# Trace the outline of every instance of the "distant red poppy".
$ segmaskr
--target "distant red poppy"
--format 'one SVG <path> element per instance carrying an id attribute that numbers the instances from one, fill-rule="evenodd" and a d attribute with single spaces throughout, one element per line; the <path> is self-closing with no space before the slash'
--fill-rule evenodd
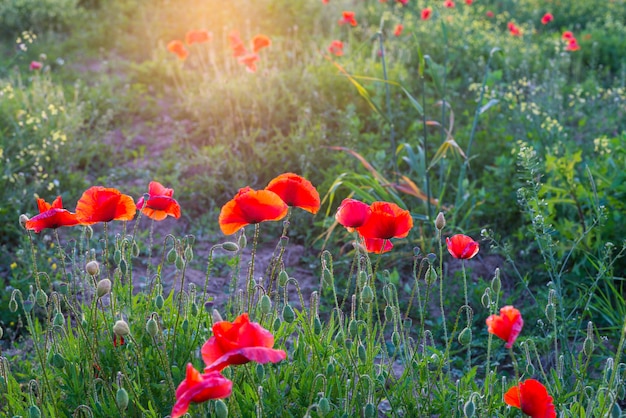
<path id="1" fill-rule="evenodd" d="M 570 31 L 564 31 L 562 35 L 562 39 L 565 40 L 575 39 L 574 38 L 574 34 Z"/>
<path id="2" fill-rule="evenodd" d="M 257 53 L 250 53 L 245 55 L 238 57 L 238 62 L 246 66 L 247 71 L 252 73 L 256 72 L 257 68 L 256 63 L 260 59 Z"/>
<path id="3" fill-rule="evenodd" d="M 444 0 L 443 6 L 446 8 L 455 8 L 455 4 L 453 0 L 446 0 L 445 2 Z"/>
<path id="4" fill-rule="evenodd" d="M 347 228 L 351 232 L 356 228 L 361 227 L 365 222 L 371 213 L 370 206 L 363 202 L 349 198 L 345 198 L 338 208 L 335 217 L 338 223 Z"/>
<path id="5" fill-rule="evenodd" d="M 399 36 L 402 34 L 404 28 L 402 24 L 397 24 L 394 30 L 394 36 L 398 37 Z"/>
<path id="6" fill-rule="evenodd" d="M 332 54 L 336 56 L 343 56 L 343 42 L 342 42 L 338 40 L 333 40 L 328 48 L 328 51 Z"/>
<path id="7" fill-rule="evenodd" d="M 136 206 L 131 196 L 125 195 L 115 188 L 107 188 L 100 186 L 94 186 L 85 191 L 77 203 L 76 210 L 76 216 L 79 222 L 84 225 L 89 225 L 101 222 L 107 222 L 115 220 L 129 221 L 134 218 L 136 211 Z"/>
<path id="8" fill-rule="evenodd" d="M 522 34 L 521 29 L 518 27 L 512 22 L 508 22 L 507 27 L 509 31 L 512 36 L 521 36 Z"/>
<path id="9" fill-rule="evenodd" d="M 171 415 L 172 418 L 177 418 L 185 415 L 191 402 L 199 403 L 214 399 L 221 399 L 230 396 L 232 392 L 232 382 L 224 377 L 217 371 L 201 374 L 195 369 L 191 363 L 187 363 L 186 378 L 179 385 L 175 393 L 176 401 L 173 407 Z"/>
<path id="10" fill-rule="evenodd" d="M 38 70 L 39 70 L 43 67 L 43 63 L 38 61 L 31 61 L 29 68 L 31 71 Z"/>
<path id="11" fill-rule="evenodd" d="M 356 229 L 363 237 L 368 238 L 388 239 L 395 238 L 402 238 L 406 237 L 413 226 L 413 220 L 408 210 L 405 210 L 393 203 L 385 202 L 375 202 L 370 205 L 371 212 L 363 225 Z"/>
<path id="12" fill-rule="evenodd" d="M 343 11 L 342 14 L 342 18 L 337 22 L 341 25 L 345 24 L 347 23 L 354 27 L 355 26 L 357 26 L 357 21 L 355 17 L 355 12 L 351 11 Z"/>
<path id="13" fill-rule="evenodd" d="M 260 34 L 253 36 L 252 43 L 252 48 L 254 53 L 256 53 L 260 50 L 271 45 L 271 41 L 270 38 L 265 35 Z"/>
<path id="14" fill-rule="evenodd" d="M 195 43 L 204 43 L 208 42 L 212 40 L 212 34 L 206 30 L 191 30 L 186 33 L 185 41 L 187 45 L 191 45 Z"/>
<path id="15" fill-rule="evenodd" d="M 381 254 L 390 251 L 393 247 L 393 245 L 389 239 L 366 238 L 362 237 L 367 251 L 373 253 L 377 254 Z"/>
<path id="16" fill-rule="evenodd" d="M 53 202 L 52 204 L 48 204 L 44 199 L 37 198 L 37 202 L 39 214 L 26 221 L 24 225 L 27 230 L 31 230 L 37 233 L 41 232 L 44 229 L 53 229 L 64 226 L 73 226 L 79 223 L 76 218 L 76 214 L 72 213 L 65 209 L 63 207 L 61 196 L 58 196 Z"/>
<path id="17" fill-rule="evenodd" d="M 395 0 L 398 2 L 396 3 L 401 3 L 403 6 L 409 3 L 407 2 L 410 0 Z"/>
<path id="18" fill-rule="evenodd" d="M 551 13 L 547 13 L 542 17 L 541 22 L 544 26 L 545 25 L 553 21 L 554 18 L 552 14 Z"/>
<path id="19" fill-rule="evenodd" d="M 180 60 L 184 60 L 188 57 L 188 53 L 189 54 L 182 41 L 178 40 L 172 40 L 174 41 L 170 41 L 167 45 L 167 49 L 170 53 L 171 52 L 177 56 Z"/>
<path id="20" fill-rule="evenodd" d="M 181 209 L 179 204 L 173 197 L 173 189 L 166 188 L 158 182 L 154 181 L 149 183 L 148 199 L 146 202 L 143 196 L 138 199 L 136 206 L 137 209 L 142 211 L 144 215 L 154 220 L 159 221 L 164 220 L 168 215 L 178 219 L 181 215 Z"/>
<path id="21" fill-rule="evenodd" d="M 311 182 L 296 174 L 292 173 L 284 173 L 271 180 L 265 189 L 275 193 L 289 206 L 300 208 L 313 214 L 317 213 L 320 207 L 320 196 L 316 189 Z"/>
<path id="22" fill-rule="evenodd" d="M 282 219 L 288 213 L 288 207 L 276 193 L 268 190 L 260 190 L 256 191 L 246 187 L 239 190 L 236 196 L 222 207 L 219 217 L 219 224 L 222 231 L 225 235 L 230 235 L 249 224 L 254 224 L 266 221 L 274 221 Z"/>
<path id="23" fill-rule="evenodd" d="M 539 381 L 532 379 L 528 379 L 511 388 L 504 394 L 504 400 L 506 404 L 521 409 L 524 414 L 528 415 L 532 418 L 556 418 L 556 414 L 555 407 L 553 403 L 553 399 L 548 393 L 546 388 Z"/>
<path id="24" fill-rule="evenodd" d="M 500 315 L 491 315 L 485 320 L 488 327 L 488 332 L 497 336 L 506 342 L 505 347 L 510 349 L 521 332 L 524 323 L 520 311 L 512 306 L 505 306 L 500 309 Z"/>
<path id="25" fill-rule="evenodd" d="M 421 19 L 424 20 L 429 20 L 432 15 L 432 8 L 428 7 L 421 10 Z"/>
<path id="26" fill-rule="evenodd" d="M 233 57 L 240 57 L 247 54 L 248 52 L 243 42 L 240 37 L 239 32 L 233 29 L 228 36 L 229 41 L 229 45 L 233 53 Z"/>
<path id="27" fill-rule="evenodd" d="M 568 51 L 576 51 L 580 50 L 580 47 L 578 43 L 576 38 L 571 38 L 573 39 L 569 39 L 567 45 L 565 49 Z"/>
<path id="28" fill-rule="evenodd" d="M 486 16 L 489 18 L 493 18 L 494 16 L 494 15 L 493 11 L 489 10 L 486 12 Z"/>
<path id="29" fill-rule="evenodd" d="M 447 247 L 449 252 L 454 258 L 461 259 L 471 259 L 478 253 L 479 249 L 479 244 L 470 237 L 462 234 L 458 234 L 446 239 Z"/>
<path id="30" fill-rule="evenodd" d="M 473 0 L 465 0 L 465 2 L 467 5 L 471 5 L 473 4 Z"/>
<path id="31" fill-rule="evenodd" d="M 263 364 L 269 362 L 276 363 L 286 359 L 286 351 L 273 349 L 274 341 L 273 335 L 259 324 L 251 322 L 247 313 L 243 313 L 232 322 L 225 321 L 215 322 L 212 328 L 213 336 L 202 346 L 201 353 L 206 365 L 205 372 L 220 371 L 230 365 L 244 364 L 252 361 Z"/>
<path id="32" fill-rule="evenodd" d="M 329 0 L 323 0 L 321 1 L 325 4 L 328 4 L 329 2 Z"/>

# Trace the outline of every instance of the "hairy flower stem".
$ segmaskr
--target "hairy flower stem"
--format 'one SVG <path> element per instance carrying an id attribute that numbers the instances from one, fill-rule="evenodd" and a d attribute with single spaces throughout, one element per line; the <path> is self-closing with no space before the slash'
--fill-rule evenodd
<path id="1" fill-rule="evenodd" d="M 467 283 L 467 278 L 465 266 L 465 260 L 462 260 L 462 268 L 464 287 L 464 292 L 465 304 L 467 308 L 466 310 L 467 318 L 467 327 L 471 329 L 471 323 L 470 308 L 468 296 Z M 467 348 L 467 355 L 468 369 L 472 370 L 471 369 L 471 340 Z"/>
<path id="2" fill-rule="evenodd" d="M 442 322 L 444 334 L 444 339 L 445 345 L 447 348 L 449 341 L 444 307 L 443 286 L 443 245 L 442 241 L 441 230 L 437 229 L 439 248 L 439 279 L 440 281 L 439 286 L 440 306 Z M 450 370 L 450 365 L 447 361 L 447 373 L 449 376 Z"/>
<path id="3" fill-rule="evenodd" d="M 253 248 L 251 254 L 251 259 L 248 272 L 248 276 L 246 288 L 247 294 L 247 312 L 250 312 L 252 308 L 253 290 L 254 277 L 255 263 L 255 257 L 257 249 L 258 242 L 260 229 L 260 224 L 256 222 L 255 226 L 253 242 Z"/>

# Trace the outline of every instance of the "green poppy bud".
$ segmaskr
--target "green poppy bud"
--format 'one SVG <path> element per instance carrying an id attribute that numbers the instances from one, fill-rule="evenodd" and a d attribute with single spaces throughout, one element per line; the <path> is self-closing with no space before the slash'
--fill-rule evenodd
<path id="1" fill-rule="evenodd" d="M 155 319 L 151 317 L 147 322 L 146 325 L 146 331 L 150 336 L 154 338 L 157 335 L 158 331 L 158 325 Z"/>
<path id="2" fill-rule="evenodd" d="M 356 320 L 352 319 L 353 320 L 350 320 L 348 327 L 348 331 L 351 337 L 354 338 L 356 337 L 358 330 L 358 324 Z"/>
<path id="3" fill-rule="evenodd" d="M 35 299 L 37 303 L 37 305 L 44 308 L 48 300 L 48 296 L 47 295 L 41 288 L 36 291 L 36 295 Z"/>
<path id="4" fill-rule="evenodd" d="M 3 335 L 4 332 L 2 327 L 0 327 L 0 339 L 2 339 Z"/>
<path id="5" fill-rule="evenodd" d="M 335 338 L 335 342 L 339 345 L 343 345 L 345 341 L 345 338 L 343 333 L 341 330 L 336 334 Z"/>
<path id="6" fill-rule="evenodd" d="M 281 324 L 281 320 L 280 317 L 277 316 L 274 321 L 272 327 L 275 333 L 276 332 L 280 329 Z"/>
<path id="7" fill-rule="evenodd" d="M 247 245 L 247 239 L 245 234 L 242 230 L 242 233 L 239 238 L 238 241 L 238 245 L 240 249 L 244 249 Z"/>
<path id="8" fill-rule="evenodd" d="M 265 376 L 265 369 L 263 364 L 257 364 L 255 370 L 257 377 L 259 381 L 263 381 L 263 380 Z"/>
<path id="9" fill-rule="evenodd" d="M 64 367 L 65 365 L 65 360 L 63 356 L 59 353 L 55 353 L 52 357 L 51 362 L 52 366 L 53 366 L 60 369 Z"/>
<path id="10" fill-rule="evenodd" d="M 330 405 L 328 399 L 322 396 L 318 402 L 318 412 L 323 416 L 329 414 L 330 410 Z"/>
<path id="11" fill-rule="evenodd" d="M 484 308 L 488 308 L 489 307 L 491 303 L 491 299 L 490 292 L 491 292 L 490 288 L 486 288 L 481 298 L 481 303 Z"/>
<path id="12" fill-rule="evenodd" d="M 361 292 L 361 301 L 364 303 L 368 304 L 372 302 L 374 298 L 374 294 L 372 289 L 369 285 L 365 285 L 367 286 L 364 286 Z"/>
<path id="13" fill-rule="evenodd" d="M 215 414 L 216 418 L 227 418 L 228 416 L 228 408 L 223 400 L 219 399 L 215 401 Z"/>
<path id="14" fill-rule="evenodd" d="M 136 243 L 138 242 L 133 241 L 133 246 L 132 244 L 131 250 L 133 257 L 138 257 L 140 254 L 140 249 L 138 244 Z"/>
<path id="15" fill-rule="evenodd" d="M 438 277 L 437 274 L 436 270 L 431 266 L 429 266 L 426 273 L 425 277 L 426 285 L 431 286 L 436 283 Z"/>
<path id="16" fill-rule="evenodd" d="M 198 316 L 199 310 L 197 303 L 193 302 L 191 306 L 191 315 L 194 317 Z"/>
<path id="17" fill-rule="evenodd" d="M 283 287 L 286 285 L 289 278 L 288 274 L 287 273 L 285 270 L 281 270 L 279 273 L 278 278 L 278 282 L 281 287 Z"/>
<path id="18" fill-rule="evenodd" d="M 358 274 L 358 284 L 360 288 L 362 288 L 367 284 L 368 280 L 367 274 L 364 270 L 360 270 Z"/>
<path id="19" fill-rule="evenodd" d="M 175 260 L 175 265 L 178 270 L 183 270 L 183 269 L 185 265 L 185 259 L 184 261 L 183 257 L 177 256 Z"/>
<path id="20" fill-rule="evenodd" d="M 185 259 L 188 263 L 189 262 L 193 259 L 193 250 L 191 246 L 187 246 L 185 249 L 184 254 Z"/>
<path id="21" fill-rule="evenodd" d="M 259 303 L 260 305 L 260 309 L 262 314 L 267 315 L 271 312 L 272 306 L 271 300 L 269 296 L 265 293 L 261 298 Z"/>
<path id="22" fill-rule="evenodd" d="M 283 309 L 282 314 L 284 320 L 288 323 L 292 323 L 295 319 L 295 313 L 292 307 L 288 304 L 286 304 Z"/>
<path id="23" fill-rule="evenodd" d="M 494 277 L 492 280 L 491 284 L 491 288 L 496 295 L 500 292 L 501 288 L 500 269 L 496 268 Z"/>
<path id="24" fill-rule="evenodd" d="M 616 401 L 613 405 L 611 412 L 611 418 L 617 418 L 622 417 L 622 412 L 621 408 L 617 402 Z"/>
<path id="25" fill-rule="evenodd" d="M 181 326 L 182 326 L 183 331 L 187 332 L 189 328 L 189 322 L 187 318 L 186 317 L 183 321 Z"/>
<path id="26" fill-rule="evenodd" d="M 393 344 L 397 347 L 401 345 L 401 337 L 399 332 L 398 331 L 394 331 L 392 334 L 392 340 Z"/>
<path id="27" fill-rule="evenodd" d="M 39 408 L 35 405 L 31 405 L 29 408 L 28 413 L 28 417 L 31 418 L 40 418 L 41 416 L 41 412 Z"/>
<path id="28" fill-rule="evenodd" d="M 468 327 L 467 327 L 463 329 L 459 335 L 458 340 L 461 345 L 465 346 L 471 343 L 472 339 L 472 330 Z"/>
<path id="29" fill-rule="evenodd" d="M 9 305 L 9 310 L 12 312 L 16 312 L 18 308 L 18 304 L 16 300 L 12 297 L 10 300 Z"/>
<path id="30" fill-rule="evenodd" d="M 334 361 L 331 359 L 326 368 L 326 375 L 329 376 L 333 376 L 335 372 L 335 368 Z"/>
<path id="31" fill-rule="evenodd" d="M 315 316 L 313 324 L 314 332 L 317 336 L 318 335 L 321 333 L 322 329 L 322 324 L 320 318 L 317 316 Z"/>
<path id="32" fill-rule="evenodd" d="M 177 260 L 178 256 L 175 247 L 172 247 L 168 252 L 166 256 L 166 261 L 170 264 L 172 264 Z"/>
<path id="33" fill-rule="evenodd" d="M 118 249 L 117 248 L 114 252 L 114 260 L 115 264 L 119 265 L 122 259 L 122 254 L 120 250 Z"/>
<path id="34" fill-rule="evenodd" d="M 363 344 L 359 343 L 359 344 L 357 347 L 357 353 L 359 358 L 361 362 L 365 363 L 367 359 L 367 355 L 366 350 Z"/>
<path id="35" fill-rule="evenodd" d="M 120 388 L 117 390 L 116 397 L 116 402 L 118 407 L 123 411 L 127 409 L 129 402 L 129 396 L 127 392 L 124 388 Z"/>
<path id="36" fill-rule="evenodd" d="M 471 395 L 469 401 L 465 403 L 463 410 L 464 414 L 466 418 L 472 418 L 474 415 L 476 407 L 472 396 Z"/>
<path id="37" fill-rule="evenodd" d="M 376 410 L 375 406 L 371 403 L 367 403 L 363 410 L 365 418 L 374 418 L 376 415 Z"/>
<path id="38" fill-rule="evenodd" d="M 128 264 L 125 259 L 122 259 L 119 264 L 120 270 L 123 275 L 126 275 L 128 271 Z"/>
<path id="39" fill-rule="evenodd" d="M 54 316 L 53 321 L 53 325 L 59 327 L 63 327 L 65 324 L 65 320 L 63 315 L 59 312 L 57 312 Z"/>
<path id="40" fill-rule="evenodd" d="M 222 249 L 229 252 L 237 252 L 239 251 L 239 247 L 236 243 L 232 242 L 225 242 L 221 244 Z"/>
<path id="41" fill-rule="evenodd" d="M 34 306 L 34 302 L 32 300 L 28 299 L 27 300 L 23 302 L 23 308 L 26 313 L 30 313 L 32 310 Z"/>
<path id="42" fill-rule="evenodd" d="M 546 317 L 550 323 L 554 323 L 556 319 L 556 312 L 555 305 L 552 303 L 548 303 L 545 309 L 545 313 Z"/>

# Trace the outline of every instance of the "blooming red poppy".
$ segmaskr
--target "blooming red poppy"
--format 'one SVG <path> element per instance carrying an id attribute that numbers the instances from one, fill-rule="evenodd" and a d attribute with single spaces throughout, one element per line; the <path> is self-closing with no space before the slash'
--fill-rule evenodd
<path id="1" fill-rule="evenodd" d="M 53 202 L 52 204 L 48 204 L 44 199 L 37 198 L 37 202 L 39 214 L 26 221 L 24 225 L 27 230 L 31 230 L 37 233 L 41 232 L 44 229 L 53 229 L 64 226 L 73 226 L 79 223 L 76 217 L 76 215 L 63 208 L 61 196 L 58 196 Z"/>
<path id="2" fill-rule="evenodd" d="M 455 6 L 455 4 L 453 0 L 446 0 L 443 5 L 446 8 L 454 8 Z"/>
<path id="3" fill-rule="evenodd" d="M 256 191 L 246 187 L 239 190 L 236 196 L 222 207 L 219 217 L 219 224 L 222 231 L 225 235 L 230 235 L 249 224 L 254 224 L 266 221 L 274 221 L 282 219 L 288 213 L 288 205 L 275 193 L 268 190 L 262 190 Z"/>
<path id="4" fill-rule="evenodd" d="M 394 36 L 398 37 L 399 36 L 402 34 L 404 28 L 402 24 L 397 24 L 397 25 L 394 30 Z"/>
<path id="5" fill-rule="evenodd" d="M 100 186 L 94 186 L 85 191 L 77 203 L 76 210 L 76 216 L 79 222 L 84 225 L 89 225 L 101 222 L 107 222 L 115 220 L 129 221 L 134 218 L 136 211 L 136 206 L 131 196 L 122 194 L 119 190 L 112 188 L 107 188 Z"/>
<path id="6" fill-rule="evenodd" d="M 471 5 L 473 4 L 473 0 L 465 0 L 465 2 L 467 5 Z"/>
<path id="7" fill-rule="evenodd" d="M 410 0 L 395 0 L 398 2 L 396 3 L 401 3 L 403 6 L 409 3 L 407 2 Z"/>
<path id="8" fill-rule="evenodd" d="M 256 62 L 260 59 L 257 53 L 250 53 L 242 56 L 238 57 L 238 62 L 246 66 L 246 70 L 251 73 L 252 73 L 256 72 L 257 68 Z"/>
<path id="9" fill-rule="evenodd" d="M 421 19 L 424 20 L 429 20 L 432 15 L 432 8 L 428 7 L 421 10 Z"/>
<path id="10" fill-rule="evenodd" d="M 187 32 L 185 39 L 187 45 L 191 45 L 195 43 L 204 43 L 208 42 L 212 40 L 212 34 L 206 30 L 191 30 Z"/>
<path id="11" fill-rule="evenodd" d="M 167 45 L 167 49 L 170 53 L 171 52 L 177 56 L 180 60 L 185 60 L 189 54 L 182 41 L 178 40 L 172 40 L 174 41 L 170 41 Z"/>
<path id="12" fill-rule="evenodd" d="M 356 229 L 363 237 L 368 238 L 388 239 L 395 238 L 402 238 L 406 237 L 413 226 L 413 220 L 408 210 L 404 210 L 394 203 L 384 202 L 375 202 L 370 205 L 371 213 L 366 219 L 364 224 Z"/>
<path id="13" fill-rule="evenodd" d="M 509 22 L 507 25 L 507 27 L 509 31 L 512 36 L 521 36 L 522 34 L 521 29 L 514 24 L 513 22 Z"/>
<path id="14" fill-rule="evenodd" d="M 373 253 L 377 254 L 381 254 L 389 251 L 394 247 L 390 240 L 386 239 L 368 238 L 362 237 L 367 251 Z"/>
<path id="15" fill-rule="evenodd" d="M 343 42 L 342 42 L 338 40 L 333 40 L 328 48 L 328 51 L 332 54 L 336 56 L 343 56 Z"/>
<path id="16" fill-rule="evenodd" d="M 317 213 L 320 207 L 320 196 L 316 189 L 311 182 L 296 174 L 292 173 L 284 173 L 271 180 L 265 189 L 275 193 L 289 206 L 298 207 L 313 214 Z"/>
<path id="17" fill-rule="evenodd" d="M 494 16 L 494 15 L 493 11 L 489 10 L 486 12 L 486 16 L 489 18 L 493 18 Z"/>
<path id="18" fill-rule="evenodd" d="M 357 21 L 355 17 L 355 12 L 351 11 L 343 11 L 342 14 L 342 19 L 341 19 L 337 22 L 341 25 L 348 23 L 352 26 L 357 26 Z"/>
<path id="19" fill-rule="evenodd" d="M 458 259 L 471 259 L 478 253 L 479 249 L 479 244 L 470 237 L 462 234 L 458 234 L 446 239 L 447 247 L 450 254 L 454 257 Z"/>
<path id="20" fill-rule="evenodd" d="M 542 17 L 541 22 L 544 26 L 545 25 L 553 21 L 554 18 L 552 14 L 551 13 L 547 13 Z"/>
<path id="21" fill-rule="evenodd" d="M 31 71 L 38 70 L 39 70 L 43 67 L 43 63 L 38 61 L 31 61 L 29 68 Z"/>
<path id="22" fill-rule="evenodd" d="M 580 50 L 580 47 L 578 43 L 576 38 L 571 38 L 573 39 L 569 39 L 567 45 L 565 49 L 568 51 L 576 51 Z"/>
<path id="23" fill-rule="evenodd" d="M 191 402 L 199 403 L 214 399 L 221 399 L 230 396 L 232 392 L 232 382 L 224 377 L 217 371 L 201 374 L 193 367 L 191 363 L 187 363 L 186 378 L 179 385 L 175 393 L 176 401 L 173 407 L 171 417 L 176 418 L 183 416 L 186 413 Z"/>
<path id="24" fill-rule="evenodd" d="M 500 315 L 491 315 L 485 320 L 488 327 L 488 332 L 497 336 L 506 342 L 505 347 L 510 349 L 521 332 L 524 323 L 520 311 L 512 306 L 505 306 L 500 309 Z"/>
<path id="25" fill-rule="evenodd" d="M 370 206 L 360 201 L 346 197 L 342 202 L 338 208 L 335 217 L 336 221 L 340 224 L 345 227 L 351 232 L 356 228 L 361 227 L 365 222 L 371 213 Z"/>
<path id="26" fill-rule="evenodd" d="M 574 39 L 574 36 L 572 32 L 570 31 L 564 31 L 562 35 L 562 39 L 565 40 L 569 40 Z"/>
<path id="27" fill-rule="evenodd" d="M 271 46 L 271 42 L 270 38 L 265 35 L 260 34 L 253 36 L 252 43 L 252 48 L 254 53 L 256 53 L 261 49 Z"/>
<path id="28" fill-rule="evenodd" d="M 177 201 L 172 197 L 174 192 L 173 189 L 166 188 L 158 182 L 154 181 L 149 183 L 148 198 L 146 202 L 143 196 L 137 201 L 136 208 L 141 211 L 146 216 L 154 220 L 159 221 L 164 220 L 168 215 L 178 219 L 181 215 L 181 208 Z"/>
<path id="29" fill-rule="evenodd" d="M 240 57 L 249 53 L 240 37 L 239 32 L 233 29 L 228 36 L 230 48 L 231 48 L 234 57 Z"/>
<path id="30" fill-rule="evenodd" d="M 243 313 L 232 322 L 224 321 L 217 322 L 212 326 L 213 336 L 202 346 L 201 353 L 207 366 L 204 372 L 220 371 L 230 365 L 244 364 L 252 361 L 263 364 L 270 362 L 275 363 L 286 359 L 286 351 L 273 349 L 274 341 L 273 335 L 259 324 L 251 322 L 247 313 Z"/>
<path id="31" fill-rule="evenodd" d="M 528 415 L 532 418 L 556 418 L 555 407 L 553 403 L 553 398 L 549 395 L 545 386 L 535 379 L 528 379 L 509 389 L 504 395 L 504 400 L 506 404 L 521 409 L 524 414 Z"/>

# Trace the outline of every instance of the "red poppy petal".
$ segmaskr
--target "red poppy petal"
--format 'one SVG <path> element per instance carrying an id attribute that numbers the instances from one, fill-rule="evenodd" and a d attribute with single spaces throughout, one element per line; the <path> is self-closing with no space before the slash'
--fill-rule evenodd
<path id="1" fill-rule="evenodd" d="M 386 239 L 367 238 L 363 238 L 365 245 L 367 251 L 372 253 L 381 254 L 389 251 L 394 247 L 390 240 Z"/>
<path id="2" fill-rule="evenodd" d="M 268 37 L 264 35 L 261 34 L 254 36 L 252 40 L 253 50 L 254 53 L 258 52 L 259 50 L 263 48 L 268 47 L 271 45 L 271 41 L 269 37 Z"/>
<path id="3" fill-rule="evenodd" d="M 518 387 L 519 386 L 512 386 L 504 395 L 504 402 L 509 405 L 521 409 L 521 404 L 520 391 Z"/>
<path id="4" fill-rule="evenodd" d="M 244 347 L 239 349 L 230 351 L 226 353 L 205 368 L 205 372 L 218 371 L 222 370 L 230 365 L 238 365 L 247 363 L 253 361 L 262 364 L 269 363 L 267 362 L 276 363 L 286 359 L 286 354 L 283 350 L 279 350 L 265 347 Z"/>
<path id="5" fill-rule="evenodd" d="M 186 379 L 181 382 L 176 391 L 176 401 L 172 410 L 171 418 L 178 418 L 186 413 L 191 402 L 198 403 L 213 399 L 219 399 L 227 397 L 232 393 L 232 382 L 224 377 L 218 372 L 214 372 L 201 374 L 189 363 L 187 367 Z"/>
<path id="6" fill-rule="evenodd" d="M 27 230 L 31 230 L 37 233 L 41 232 L 44 229 L 53 229 L 65 226 L 73 226 L 79 224 L 75 214 L 63 209 L 52 208 L 31 218 L 25 223 L 25 227 Z"/>
<path id="7" fill-rule="evenodd" d="M 165 196 L 153 196 L 155 197 L 150 197 L 142 210 L 142 213 L 152 219 L 159 221 L 164 220 L 168 215 L 178 219 L 181 215 L 181 211 L 180 206 L 175 199 Z"/>
<path id="8" fill-rule="evenodd" d="M 38 210 L 40 214 L 45 212 L 52 208 L 52 205 L 48 203 L 43 199 L 39 198 L 37 198 L 37 202 Z"/>
<path id="9" fill-rule="evenodd" d="M 292 173 L 284 173 L 271 180 L 266 189 L 272 191 L 281 197 L 281 198 L 287 205 L 297 207 L 314 214 L 317 213 L 320 207 L 320 196 L 316 189 L 311 182 L 296 174 Z"/>
<path id="10" fill-rule="evenodd" d="M 148 194 L 151 196 L 163 196 L 172 197 L 174 192 L 173 189 L 168 188 L 164 187 L 161 183 L 154 181 L 153 181 L 149 183 Z"/>
<path id="11" fill-rule="evenodd" d="M 347 228 L 356 228 L 362 226 L 370 215 L 371 211 L 370 206 L 358 200 L 348 198 L 343 200 L 337 210 L 335 217 L 338 223 Z"/>
<path id="12" fill-rule="evenodd" d="M 402 238 L 406 237 L 413 226 L 413 220 L 409 211 L 403 209 L 393 203 L 385 202 L 375 202 L 370 206 L 371 212 L 365 223 L 357 229 L 361 235 L 367 238 L 387 239 L 396 238 Z"/>
<path id="13" fill-rule="evenodd" d="M 282 219 L 288 213 L 288 207 L 277 194 L 268 190 L 261 190 L 257 191 L 246 188 L 248 190 L 240 191 L 235 198 L 225 204 L 222 208 L 219 217 L 219 224 L 221 229 L 224 234 L 229 235 L 234 233 L 243 227 L 249 224 L 254 224 L 266 221 L 274 221 Z"/>
<path id="14" fill-rule="evenodd" d="M 124 195 L 116 189 L 112 188 L 105 188 L 101 186 L 94 186 L 85 191 L 77 203 L 76 210 L 77 218 L 81 224 L 92 224 L 100 222 L 108 222 L 114 220 L 132 220 L 136 212 L 136 206 L 132 198 L 128 195 Z"/>

